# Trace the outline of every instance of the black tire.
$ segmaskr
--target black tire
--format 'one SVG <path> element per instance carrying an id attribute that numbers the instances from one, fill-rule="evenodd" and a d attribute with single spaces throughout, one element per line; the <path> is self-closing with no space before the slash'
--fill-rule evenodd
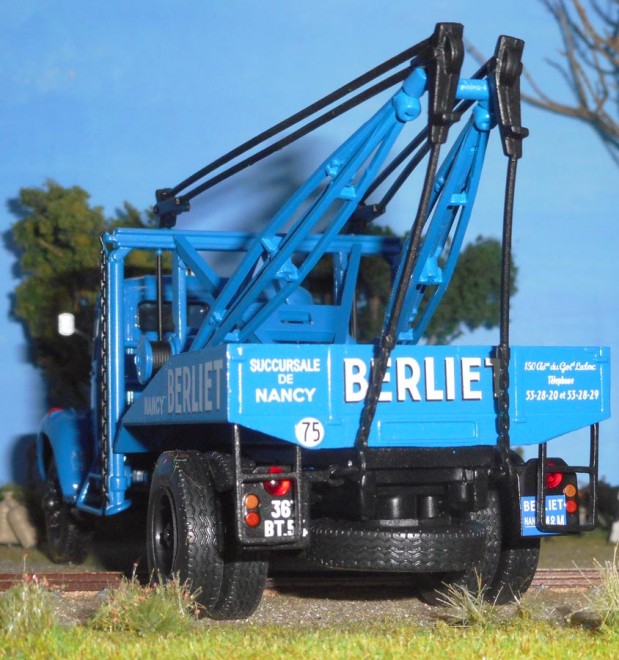
<path id="1" fill-rule="evenodd" d="M 511 488 L 507 485 L 500 491 L 503 526 L 503 535 L 500 556 L 497 570 L 488 590 L 488 598 L 499 604 L 505 604 L 518 598 L 527 591 L 534 577 L 537 567 L 540 549 L 540 537 L 522 537 L 520 533 L 521 522 L 518 491 L 514 484 Z M 516 464 L 522 463 L 522 459 L 514 454 L 513 459 Z"/>
<path id="2" fill-rule="evenodd" d="M 475 559 L 464 571 L 449 571 L 445 573 L 422 576 L 419 595 L 426 603 L 434 605 L 442 604 L 444 598 L 450 589 L 457 588 L 465 589 L 474 594 L 479 594 L 481 589 L 485 599 L 493 601 L 492 590 L 500 562 L 502 538 L 501 507 L 499 493 L 495 490 L 490 490 L 488 497 L 488 505 L 482 510 L 468 514 L 467 519 L 482 526 L 485 532 L 485 541 L 479 544 Z"/>
<path id="3" fill-rule="evenodd" d="M 149 500 L 147 530 L 147 557 L 149 570 L 156 580 L 159 576 L 164 580 L 178 574 L 181 580 L 189 583 L 206 615 L 214 619 L 237 619 L 249 617 L 260 603 L 266 582 L 268 563 L 241 551 L 235 539 L 233 497 L 234 472 L 229 457 L 221 454 L 204 455 L 198 452 L 170 451 L 161 455 L 154 472 Z"/>
<path id="4" fill-rule="evenodd" d="M 475 562 L 479 546 L 483 544 L 485 536 L 484 527 L 475 523 L 464 523 L 458 527 L 410 528 L 397 528 L 375 527 L 359 522 L 324 519 L 319 519 L 311 523 L 311 544 L 307 554 L 309 560 L 324 567 L 357 570 L 401 572 L 430 572 L 445 571 L 449 568 L 464 569 Z"/>
<path id="5" fill-rule="evenodd" d="M 220 594 L 211 611 L 211 617 L 217 619 L 240 619 L 250 617 L 260 604 L 268 575 L 268 563 L 260 554 L 244 552 L 239 546 L 235 536 L 235 531 L 233 522 L 235 518 L 233 493 L 234 481 L 234 469 L 231 457 L 220 453 L 211 453 L 206 456 L 213 481 L 217 486 L 223 515 L 224 527 L 224 564 Z"/>
<path id="6" fill-rule="evenodd" d="M 540 550 L 540 538 L 522 539 L 519 544 L 502 548 L 498 569 L 488 592 L 488 599 L 499 604 L 506 604 L 517 599 L 528 590 L 536 573 Z"/>
<path id="7" fill-rule="evenodd" d="M 224 570 L 223 549 L 223 527 L 220 507 L 208 467 L 201 453 L 195 452 L 167 451 L 159 457 L 154 472 L 150 491 L 147 518 L 147 558 L 149 570 L 153 580 L 168 580 L 177 575 L 182 582 L 186 582 L 207 614 L 211 616 L 220 595 Z"/>
<path id="8" fill-rule="evenodd" d="M 67 564 L 67 563 L 80 564 L 86 559 L 89 553 L 94 532 L 92 526 L 77 518 L 71 505 L 64 501 L 58 475 L 55 459 L 52 457 L 49 463 L 43 491 L 42 504 L 46 531 L 47 543 L 46 549 L 49 557 L 54 563 Z"/>

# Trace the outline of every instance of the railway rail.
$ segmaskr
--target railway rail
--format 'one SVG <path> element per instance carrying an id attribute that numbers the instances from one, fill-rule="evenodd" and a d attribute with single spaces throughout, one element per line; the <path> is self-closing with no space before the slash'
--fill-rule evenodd
<path id="1" fill-rule="evenodd" d="M 324 573 L 283 574 L 270 577 L 267 584 L 267 590 L 283 591 L 306 588 L 314 590 L 354 589 L 367 588 L 377 589 L 414 588 L 416 581 L 413 575 L 334 573 Z M 123 579 L 122 572 L 44 572 L 40 573 L 0 573 L 0 592 L 24 580 L 44 583 L 51 587 L 67 592 L 98 592 L 105 589 L 118 587 Z M 532 588 L 545 588 L 555 590 L 584 590 L 600 584 L 602 578 L 600 570 L 595 568 L 583 569 L 538 569 L 532 584 Z"/>

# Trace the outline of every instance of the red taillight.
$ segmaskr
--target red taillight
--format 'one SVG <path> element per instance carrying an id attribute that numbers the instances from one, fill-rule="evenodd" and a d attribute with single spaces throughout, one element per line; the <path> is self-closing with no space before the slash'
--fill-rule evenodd
<path id="1" fill-rule="evenodd" d="M 546 489 L 554 489 L 558 487 L 562 483 L 563 479 L 563 473 L 559 472 L 547 472 L 545 479 L 545 485 Z M 547 463 L 547 468 L 551 469 L 557 464 L 553 461 L 549 460 Z"/>
<path id="2" fill-rule="evenodd" d="M 47 414 L 50 415 L 54 413 L 63 411 L 63 408 L 59 407 L 53 407 L 49 409 Z"/>
<path id="3" fill-rule="evenodd" d="M 245 516 L 245 524 L 249 527 L 256 527 L 261 523 L 261 518 L 259 514 L 255 511 L 249 511 Z"/>
<path id="4" fill-rule="evenodd" d="M 566 509 L 569 514 L 573 514 L 577 512 L 578 508 L 578 503 L 574 500 L 568 500 L 566 503 Z"/>
<path id="5" fill-rule="evenodd" d="M 280 480 L 271 479 L 262 483 L 266 491 L 271 495 L 277 497 L 282 497 L 286 495 L 290 492 L 292 484 L 290 480 L 286 479 Z M 269 474 L 281 474 L 285 471 L 281 468 L 276 466 L 271 466 L 268 471 Z"/>

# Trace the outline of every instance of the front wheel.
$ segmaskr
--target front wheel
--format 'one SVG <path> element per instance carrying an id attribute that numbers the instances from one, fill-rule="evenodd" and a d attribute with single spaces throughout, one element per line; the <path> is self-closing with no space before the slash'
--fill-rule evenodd
<path id="1" fill-rule="evenodd" d="M 55 459 L 52 457 L 48 466 L 42 501 L 47 540 L 47 554 L 53 562 L 63 564 L 71 563 L 80 564 L 85 560 L 89 552 L 93 535 L 92 527 L 77 518 L 71 506 L 64 500 L 59 480 Z"/>

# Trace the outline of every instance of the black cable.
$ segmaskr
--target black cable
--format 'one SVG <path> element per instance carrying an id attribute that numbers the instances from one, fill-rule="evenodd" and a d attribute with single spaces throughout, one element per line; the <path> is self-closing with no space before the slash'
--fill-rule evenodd
<path id="1" fill-rule="evenodd" d="M 500 344 L 509 345 L 510 298 L 511 288 L 511 257 L 513 214 L 518 157 L 511 157 L 508 162 L 508 168 L 505 191 L 502 246 L 502 253 L 500 295 Z"/>
<path id="2" fill-rule="evenodd" d="M 430 147 L 429 143 L 422 144 L 429 137 L 429 127 L 425 126 L 379 174 L 368 188 L 360 203 L 362 207 L 373 192 L 392 175 L 395 170 L 410 156 L 414 154 L 411 160 L 402 172 L 383 196 L 382 200 L 371 206 L 377 209 L 381 214 L 385 212 L 388 204 L 429 151 Z M 461 100 L 454 105 L 454 113 L 461 117 L 475 102 L 471 100 Z M 486 76 L 491 60 L 487 60 L 473 75 L 470 79 L 480 79 Z M 369 223 L 374 216 L 370 215 L 365 220 Z M 418 153 L 414 152 L 419 149 Z"/>
<path id="3" fill-rule="evenodd" d="M 398 168 L 427 138 L 429 134 L 429 129 L 426 125 L 402 150 L 398 155 L 394 157 L 388 165 L 377 176 L 367 190 L 361 202 L 363 204 L 370 195 Z"/>
<path id="4" fill-rule="evenodd" d="M 170 190 L 170 196 L 174 196 L 203 177 L 244 153 L 332 104 L 375 79 L 391 70 L 400 64 L 417 56 L 429 46 L 431 39 L 426 39 L 384 62 L 371 70 L 347 83 L 328 95 L 308 106 L 225 154 L 187 178 Z"/>
<path id="5" fill-rule="evenodd" d="M 509 334 L 510 306 L 511 272 L 511 253 L 514 199 L 518 156 L 509 157 L 506 180 L 503 223 L 500 295 L 499 344 L 497 351 L 499 374 L 499 389 L 497 423 L 498 427 L 498 446 L 504 465 L 509 477 L 513 478 L 514 467 L 510 458 L 510 421 L 509 371 L 510 357 Z"/>
<path id="6" fill-rule="evenodd" d="M 178 193 L 239 156 L 307 118 L 344 97 L 405 61 L 419 56 L 431 44 L 431 39 L 426 39 L 392 58 L 312 104 L 225 154 L 184 180 L 173 188 L 160 192 L 165 194 L 160 200 L 174 198 Z M 387 78 L 345 102 L 271 145 L 202 183 L 178 198 L 178 205 L 182 206 L 198 195 L 283 148 L 397 83 L 404 80 L 414 65 L 414 60 L 408 67 Z M 485 75 L 488 67 L 487 62 L 474 74 L 473 78 L 479 78 Z M 407 157 L 405 156 L 382 178 L 381 182 Z M 427 128 L 419 134 L 427 133 Z"/>
<path id="7" fill-rule="evenodd" d="M 381 200 L 378 204 L 381 209 L 385 209 L 392 199 L 426 155 L 430 151 L 431 147 L 430 142 L 425 142 L 417 152 L 411 159 L 390 187 L 383 196 Z"/>
<path id="8" fill-rule="evenodd" d="M 181 204 L 188 202 L 198 195 L 237 173 L 251 166 L 323 125 L 399 82 L 405 79 L 410 70 L 409 66 L 367 89 L 351 99 L 332 109 L 276 142 L 200 184 L 183 195 L 179 199 Z"/>

